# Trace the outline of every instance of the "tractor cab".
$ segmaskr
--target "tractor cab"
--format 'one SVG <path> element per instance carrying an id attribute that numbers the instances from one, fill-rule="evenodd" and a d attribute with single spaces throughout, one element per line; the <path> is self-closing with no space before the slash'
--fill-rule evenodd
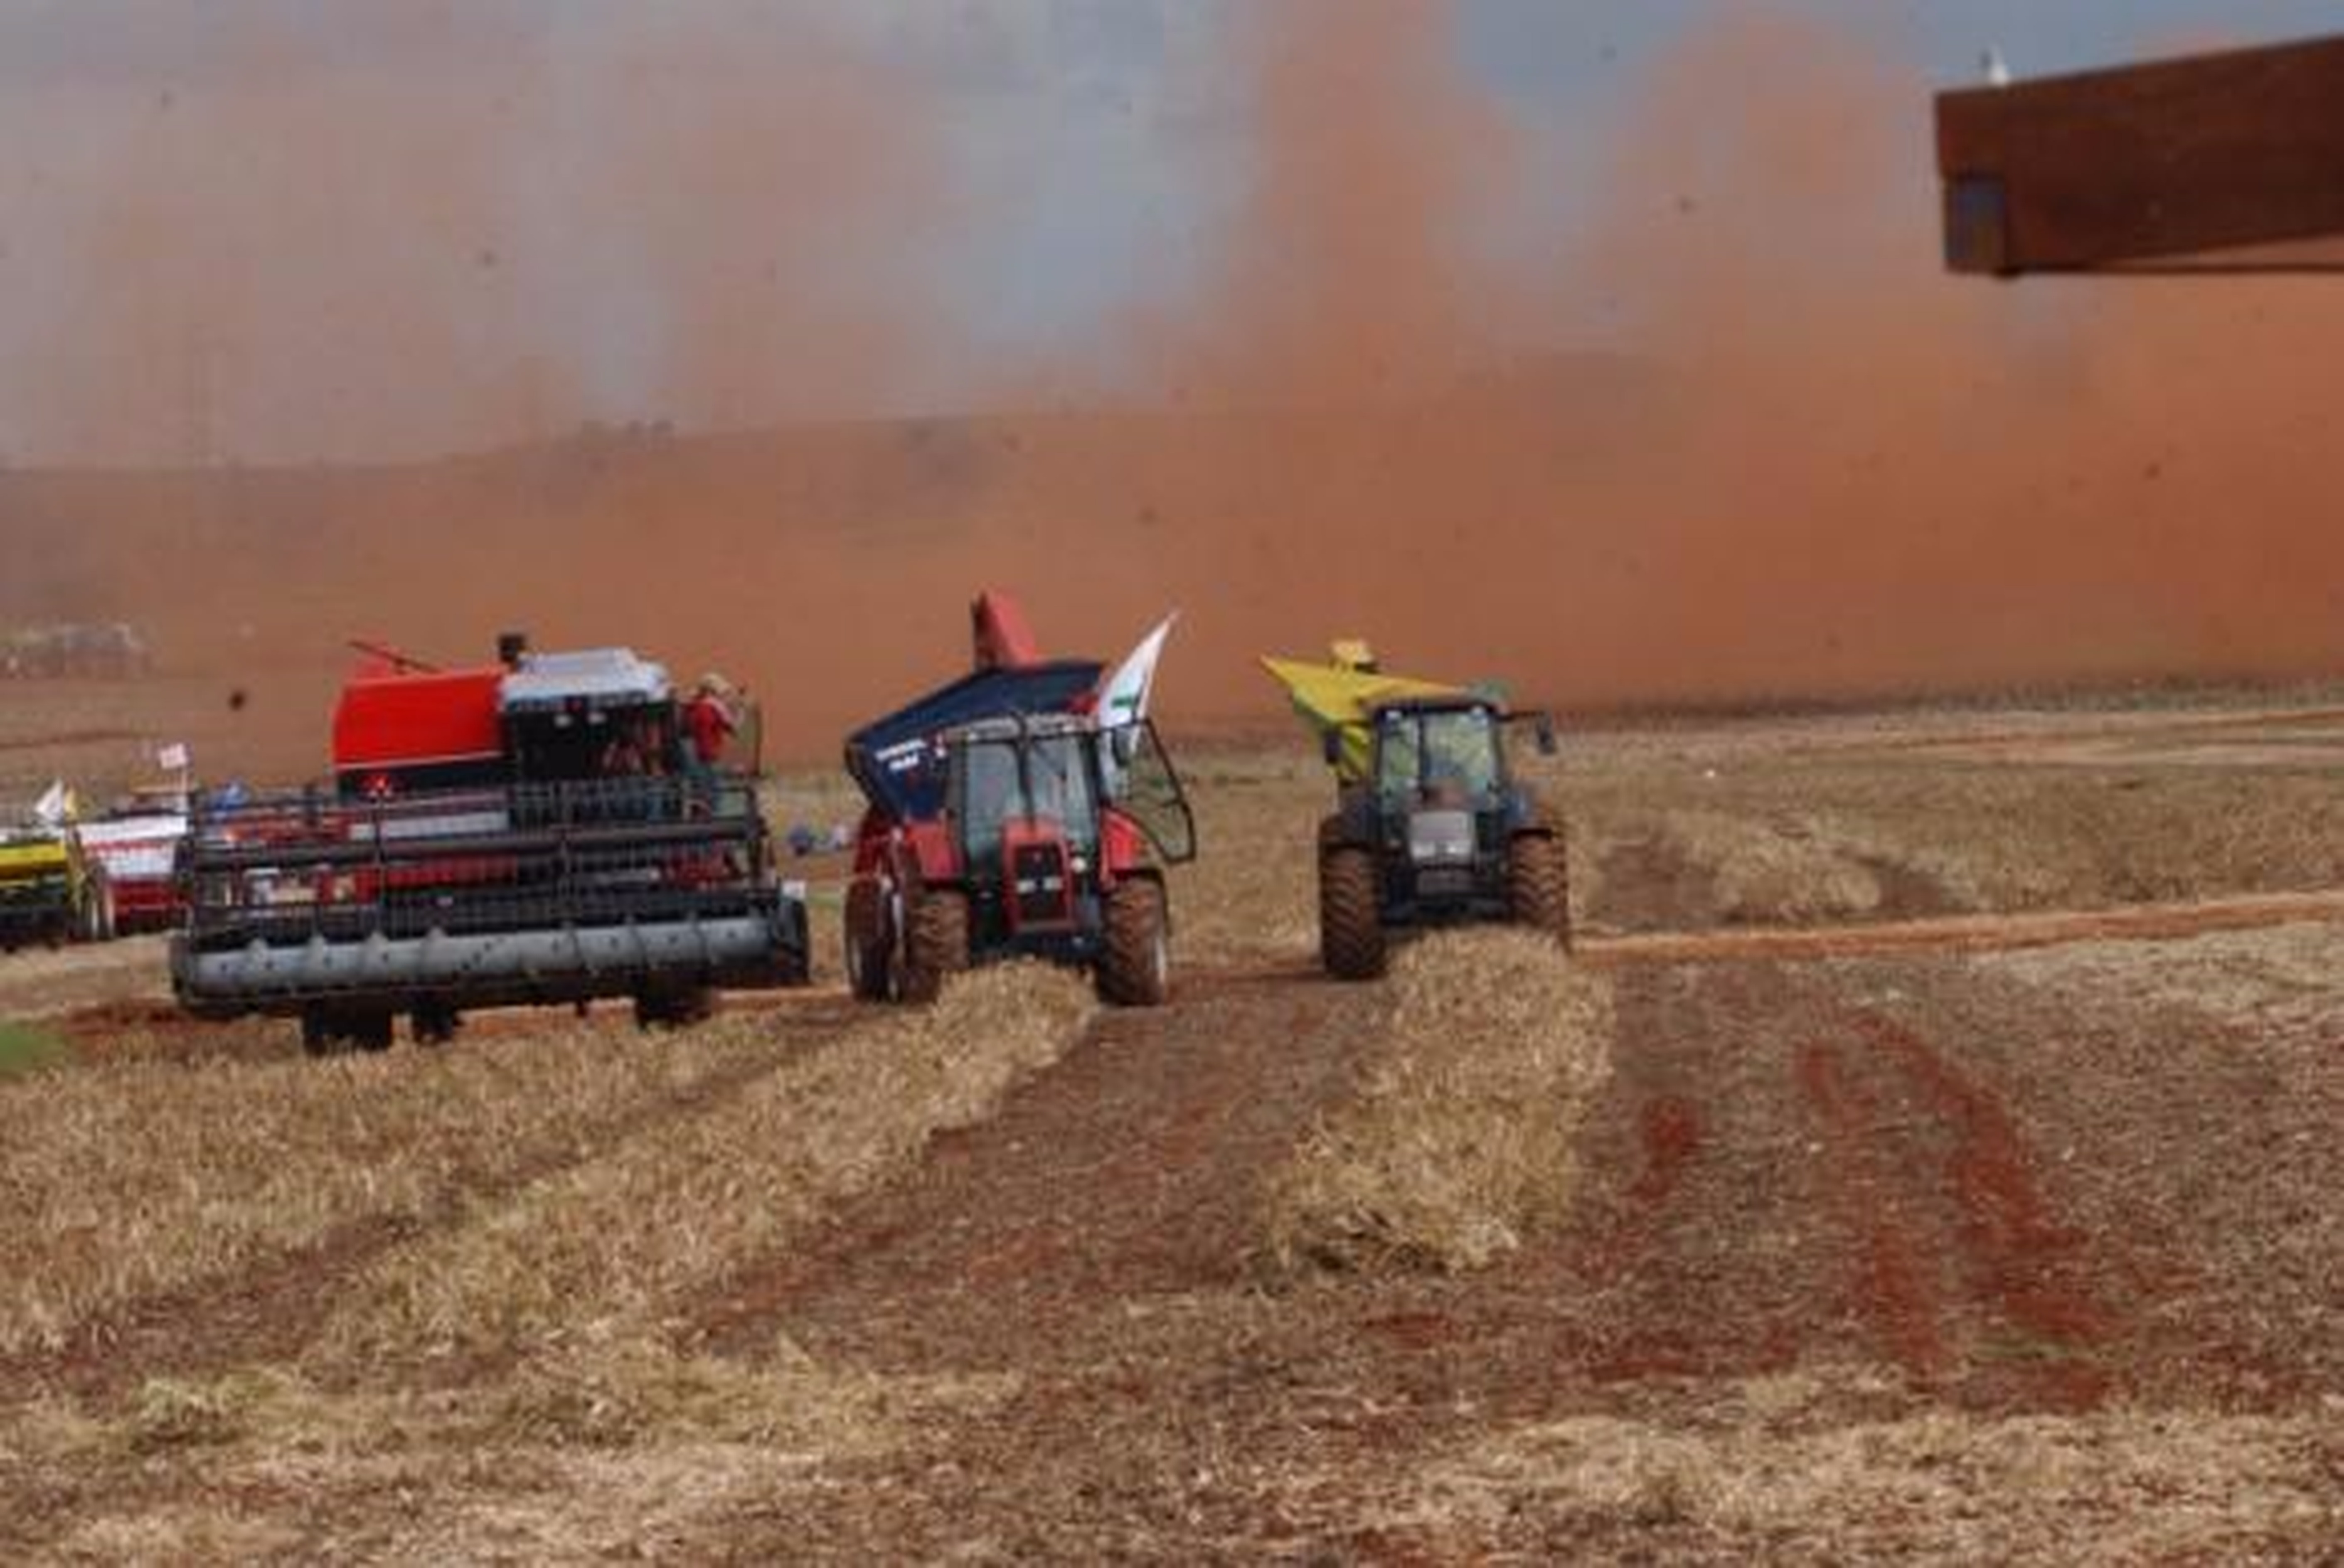
<path id="1" fill-rule="evenodd" d="M 1083 907 L 1118 875 L 1136 870 L 1143 856 L 1142 839 L 1165 864 L 1182 864 L 1194 857 L 1194 817 L 1150 723 L 1103 730 L 1086 716 L 1051 714 L 982 722 L 946 735 L 947 818 L 967 880 L 975 889 L 991 890 L 1003 925 L 1013 934 L 1074 933 L 1096 924 L 1095 913 Z"/>
<path id="2" fill-rule="evenodd" d="M 1125 1006 L 1159 1006 L 1169 993 L 1169 908 L 1163 867 L 1190 861 L 1196 850 L 1193 819 L 1177 774 L 1147 721 L 1102 728 L 1095 717 L 1061 712 L 983 719 L 947 729 L 932 745 L 941 759 L 943 818 L 913 823 L 891 841 L 890 897 L 850 899 L 847 922 L 850 979 L 860 996 L 932 1001 L 946 976 L 975 966 L 1015 957 L 1038 958 L 1088 969 L 1105 1000 Z"/>
<path id="3" fill-rule="evenodd" d="M 1511 908 L 1509 853 L 1515 836 L 1538 824 L 1537 804 L 1515 779 L 1509 754 L 1514 731 L 1527 729 L 1541 755 L 1555 751 L 1551 721 L 1543 713 L 1510 714 L 1492 698 L 1460 693 L 1395 698 L 1374 705 L 1368 714 L 1369 753 L 1364 776 L 1343 791 L 1342 812 L 1351 841 L 1377 845 L 1384 872 L 1379 903 L 1389 919 L 1410 921 L 1495 916 Z M 1339 764 L 1339 737 L 1329 734 L 1330 764 Z"/>
<path id="4" fill-rule="evenodd" d="M 1541 713 L 1510 714 L 1493 701 L 1476 696 L 1403 698 L 1379 704 L 1369 716 L 1373 747 L 1369 780 L 1379 805 L 1387 811 L 1409 812 L 1425 809 L 1483 811 L 1503 805 L 1514 789 L 1508 753 L 1515 732 L 1528 728 L 1539 754 L 1551 756 L 1557 749 L 1551 718 Z M 1339 763 L 1340 737 L 1329 733 L 1329 764 Z"/>

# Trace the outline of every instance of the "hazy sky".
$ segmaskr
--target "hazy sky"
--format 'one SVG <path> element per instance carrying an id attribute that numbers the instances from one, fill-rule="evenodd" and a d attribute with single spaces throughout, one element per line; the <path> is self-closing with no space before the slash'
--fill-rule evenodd
<path id="1" fill-rule="evenodd" d="M 951 406 L 1021 366 L 1062 360 L 1108 320 L 1177 303 L 1211 261 L 1245 191 L 1255 146 L 1229 38 L 1282 0 L 0 0 L 0 460 L 355 459 L 485 443 L 587 419 L 673 418 L 697 427 L 875 407 Z M 1454 0 L 1455 49 L 1467 72 L 1541 137 L 1522 203 L 1564 245 L 1614 129 L 1659 61 L 1702 25 L 1752 11 L 1827 25 L 1936 84 L 1967 79 L 1990 45 L 2025 76 L 2201 42 L 2253 42 L 2333 29 L 2337 6 L 2301 0 Z M 826 364 L 889 366 L 885 378 L 703 376 L 698 343 L 753 311 L 759 276 L 775 297 L 771 352 L 820 339 Z M 1926 141 L 1915 139 L 1915 178 L 1928 178 Z"/>

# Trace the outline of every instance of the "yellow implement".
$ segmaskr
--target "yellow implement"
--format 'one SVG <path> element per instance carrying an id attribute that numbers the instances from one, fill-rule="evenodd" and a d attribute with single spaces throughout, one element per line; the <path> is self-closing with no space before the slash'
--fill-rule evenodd
<path id="1" fill-rule="evenodd" d="M 1372 751 L 1369 722 L 1377 704 L 1414 697 L 1450 697 L 1466 694 L 1462 687 L 1382 673 L 1366 642 L 1347 640 L 1334 644 L 1331 662 L 1323 665 L 1269 657 L 1260 660 L 1266 670 L 1287 688 L 1295 711 L 1320 734 L 1334 733 L 1341 738 L 1337 772 L 1345 784 L 1367 781 Z"/>
<path id="2" fill-rule="evenodd" d="M 66 843 L 58 836 L 0 837 L 0 880 L 67 875 L 72 870 L 71 855 Z"/>

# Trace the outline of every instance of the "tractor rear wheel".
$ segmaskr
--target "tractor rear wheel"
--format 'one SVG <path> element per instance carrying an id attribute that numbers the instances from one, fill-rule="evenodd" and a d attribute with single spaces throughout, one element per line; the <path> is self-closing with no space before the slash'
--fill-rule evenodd
<path id="1" fill-rule="evenodd" d="M 882 1001 L 890 996 L 894 946 L 885 895 L 875 878 L 857 877 L 850 885 L 845 901 L 844 946 L 846 969 L 852 993 L 859 1000 Z"/>
<path id="2" fill-rule="evenodd" d="M 1127 1007 L 1163 1006 L 1169 993 L 1170 956 L 1168 921 L 1165 891 L 1161 884 L 1150 877 L 1133 877 L 1121 882 L 1106 896 L 1104 916 L 1104 948 L 1095 979 L 1100 997 L 1110 1005 Z"/>
<path id="3" fill-rule="evenodd" d="M 935 1001 L 947 976 L 967 969 L 970 962 L 970 907 L 966 895 L 955 889 L 922 889 L 914 896 L 907 918 L 908 928 L 898 983 L 898 999 L 918 1005 Z"/>
<path id="4" fill-rule="evenodd" d="M 1509 855 L 1509 890 L 1513 922 L 1518 926 L 1551 935 L 1566 952 L 1571 947 L 1567 860 L 1561 835 L 1525 832 L 1512 838 Z"/>
<path id="5" fill-rule="evenodd" d="M 1385 973 L 1388 946 L 1381 923 L 1376 868 L 1371 853 L 1362 846 L 1341 845 L 1323 849 L 1319 860 L 1319 911 L 1322 962 L 1328 973 L 1338 979 L 1359 981 L 1375 979 Z"/>

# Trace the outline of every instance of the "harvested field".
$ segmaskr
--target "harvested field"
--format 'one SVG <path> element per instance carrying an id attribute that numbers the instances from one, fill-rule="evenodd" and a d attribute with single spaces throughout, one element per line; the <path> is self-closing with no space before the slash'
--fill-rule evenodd
<path id="1" fill-rule="evenodd" d="M 184 1026 L 157 1009 L 152 947 L 0 964 L 0 1013 L 40 1019 L 48 1055 L 0 1084 L 0 1545 L 10 1560 L 799 1558 L 1831 1559 L 2322 1561 L 2344 1527 L 2343 1061 L 2344 875 L 2318 768 L 2275 764 L 2258 738 L 2297 719 L 2217 711 L 1874 715 L 1619 728 L 1579 737 L 1544 782 L 1570 807 L 1581 954 L 1481 931 L 1404 945 L 1386 983 L 1338 986 L 1316 974 L 1309 844 L 1325 786 L 1303 748 L 1191 747 L 1207 856 L 1174 885 L 1180 965 L 1169 1009 L 1100 1012 L 1073 978 L 1034 969 L 978 976 L 926 1014 L 859 1010 L 835 993 L 738 1000 L 710 1024 L 647 1038 L 612 1014 L 484 1016 L 455 1047 L 317 1064 L 280 1025 Z M 834 814 L 836 792 L 783 780 L 775 817 Z M 2066 736 L 2115 731 L 2126 761 L 2049 761 Z"/>

